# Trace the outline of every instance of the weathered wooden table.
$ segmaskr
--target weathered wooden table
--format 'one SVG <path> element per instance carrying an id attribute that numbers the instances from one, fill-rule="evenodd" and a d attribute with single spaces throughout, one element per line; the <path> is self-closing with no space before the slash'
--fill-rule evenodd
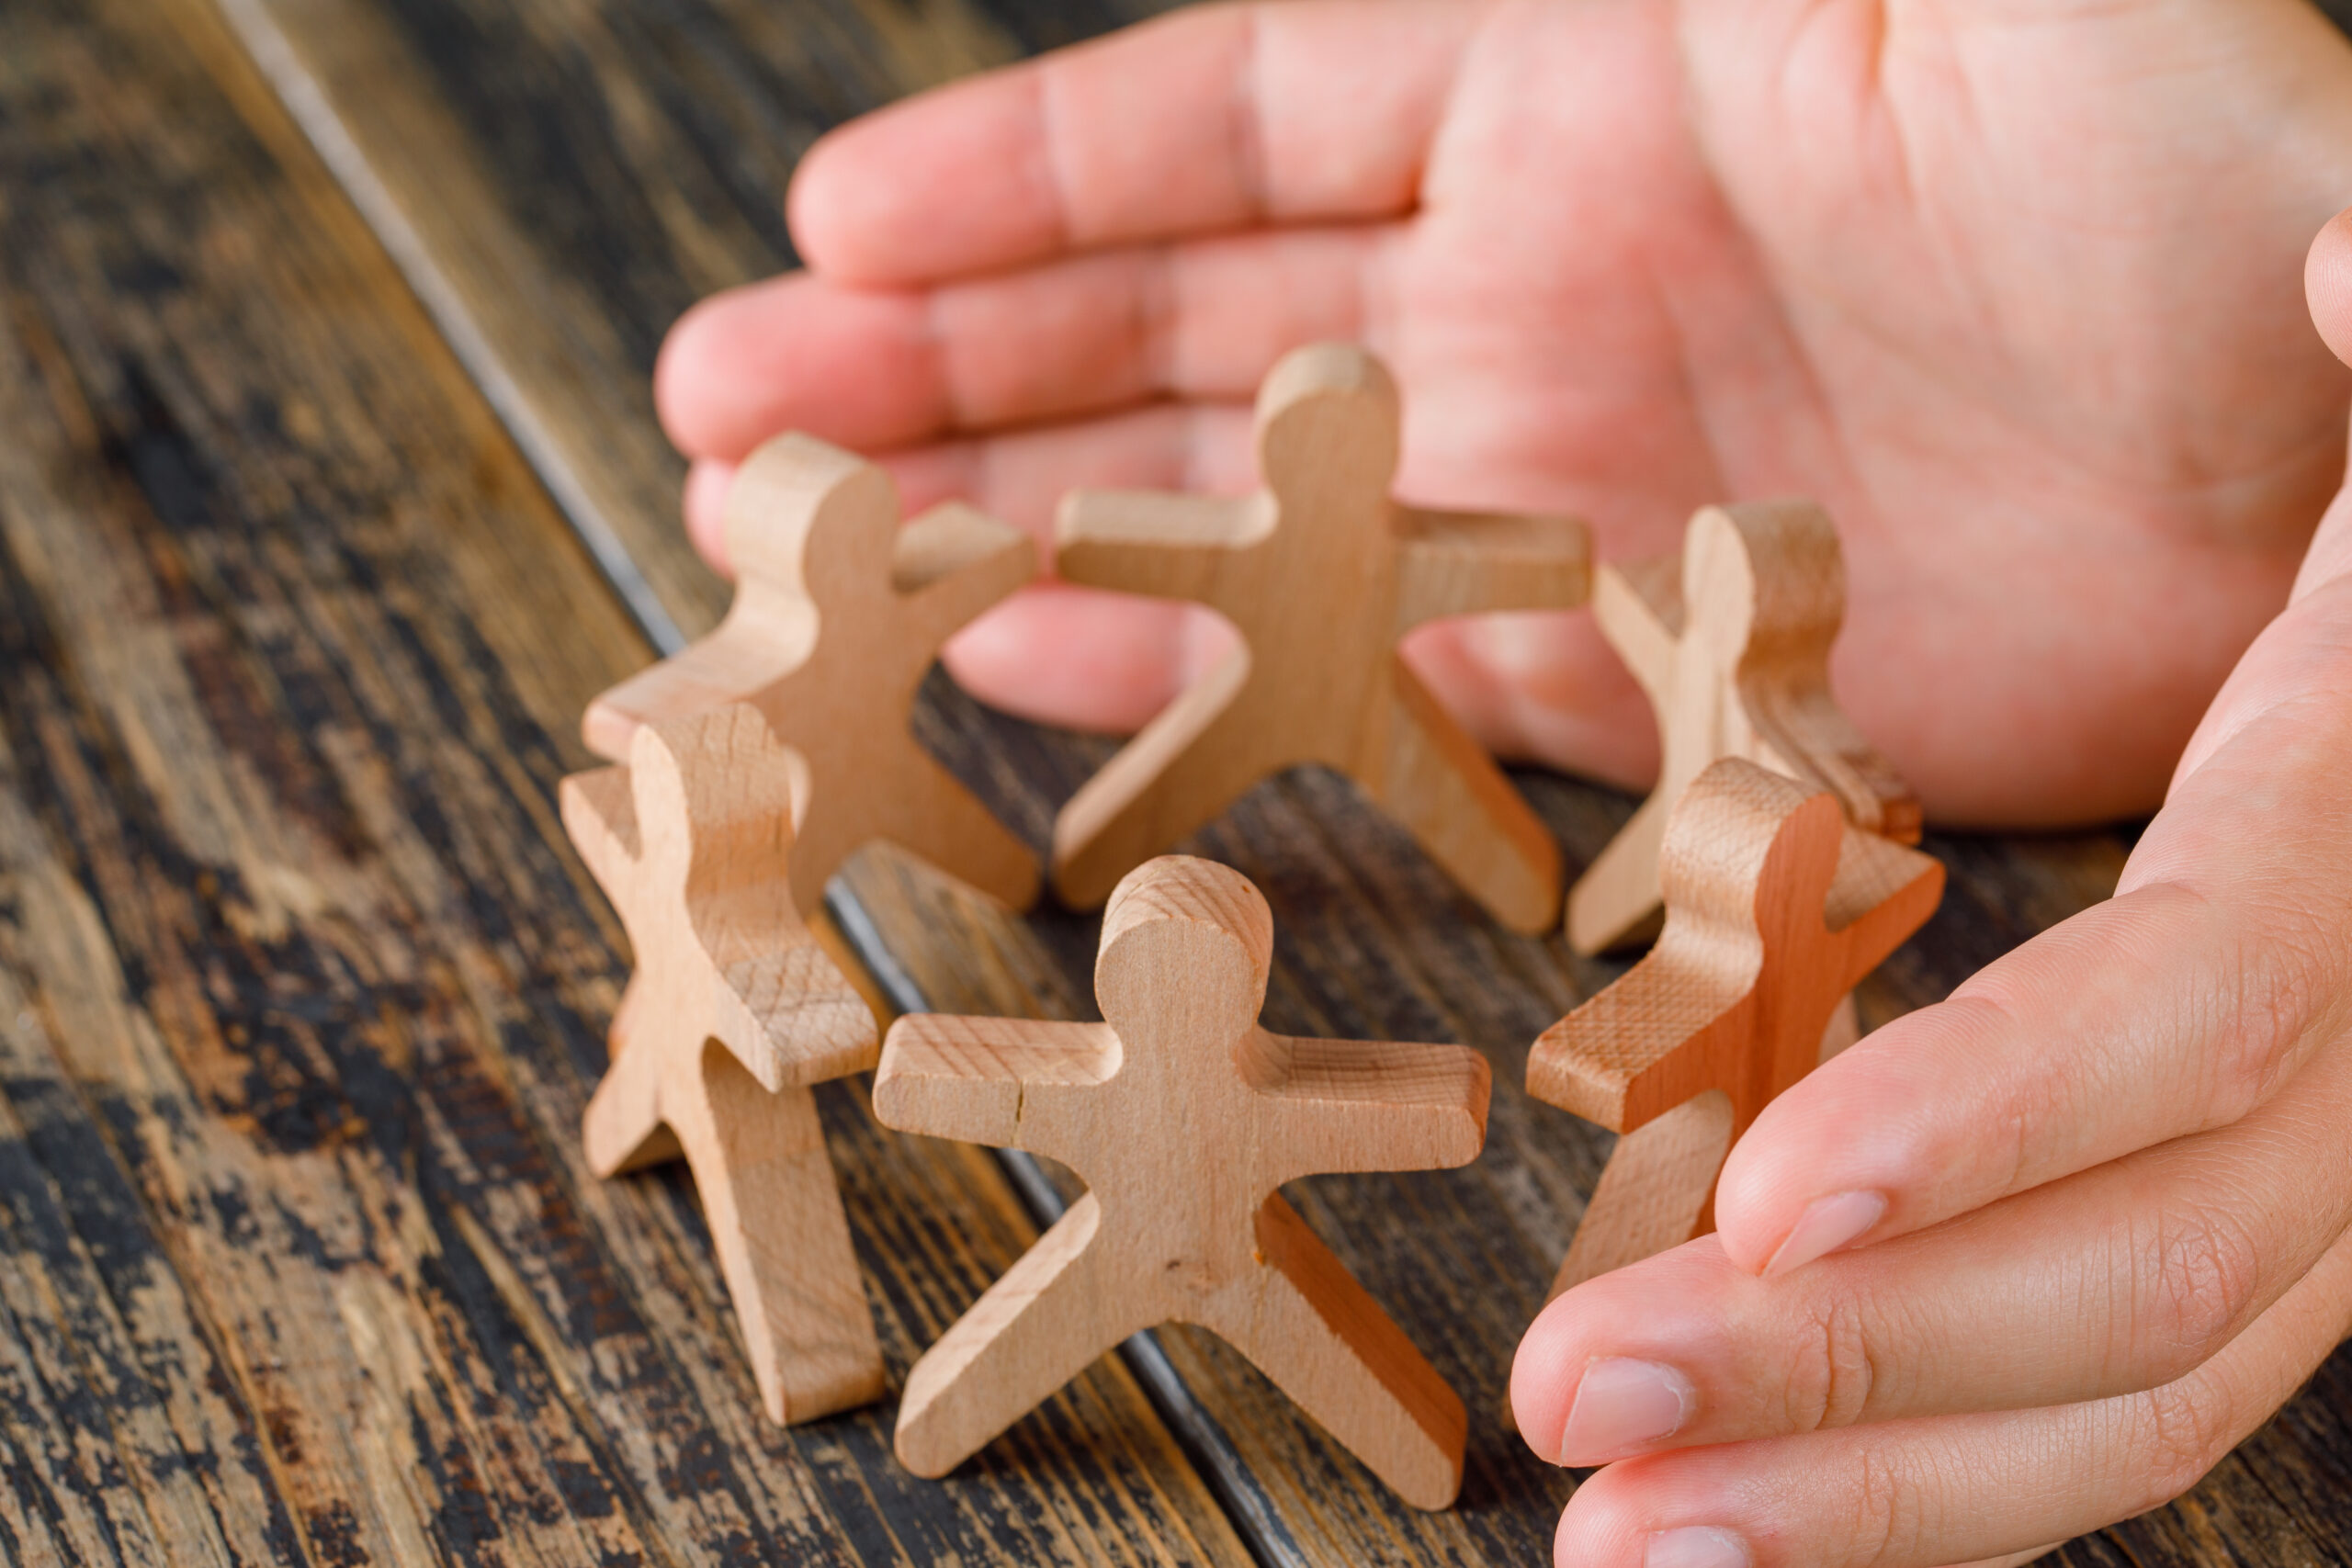
<path id="1" fill-rule="evenodd" d="M 623 972 L 618 929 L 560 835 L 552 799 L 588 695 L 711 620 L 722 599 L 673 526 L 679 465 L 655 432 L 644 387 L 662 329 L 693 298 L 787 261 L 777 197 L 795 155 L 821 127 L 922 83 L 1126 19 L 1109 0 L 8 0 L 0 16 L 0 1525 L 14 1562 L 1540 1562 L 1573 1478 L 1538 1463 L 1490 1417 L 1476 1421 L 1460 1506 L 1430 1517 L 1400 1507 L 1219 1344 L 1171 1330 L 1106 1360 L 945 1484 L 913 1480 L 888 1458 L 889 1406 L 786 1433 L 762 1420 L 690 1189 L 678 1175 L 596 1182 L 575 1138 Z M 1267 888 L 1282 933 L 1270 1018 L 1288 1031 L 1464 1040 L 1492 1055 L 1498 1088 L 1488 1154 L 1457 1174 L 1308 1182 L 1294 1199 L 1482 1414 L 1496 1410 L 1511 1351 L 1599 1170 L 1605 1137 L 1518 1094 L 1525 1043 L 1605 973 L 1494 929 L 1333 780 L 1302 776 L 1258 791 L 1204 841 Z M 1031 1238 L 1056 1190 L 984 1152 L 881 1132 L 858 1086 L 831 1087 L 823 1107 L 888 1357 L 902 1369 Z M 2352 1560 L 2352 1355 L 2340 1355 L 2290 1408 L 2178 1505 L 2068 1549 L 2078 1562 L 2290 1563 Z M 902 861 L 871 853 L 835 888 L 834 914 L 895 1005 L 1066 1014 L 1087 1007 L 1088 920 L 993 919 Z M 1933 842 L 1955 874 L 1945 911 L 1865 992 L 1875 1019 L 1916 1004 L 2111 888 L 2124 846 L 2099 837 Z M 993 718 L 937 682 L 926 739 L 1032 838 L 1104 749 Z M 1527 784 L 1577 861 L 1602 843 L 1628 804 L 1553 778 Z"/>

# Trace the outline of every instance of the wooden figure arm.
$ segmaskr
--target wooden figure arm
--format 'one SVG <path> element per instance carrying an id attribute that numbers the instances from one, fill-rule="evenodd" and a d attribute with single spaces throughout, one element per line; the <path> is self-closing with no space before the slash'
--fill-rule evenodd
<path id="1" fill-rule="evenodd" d="M 1847 817 L 1856 827 L 1903 844 L 1917 844 L 1923 830 L 1923 808 L 1917 796 L 1837 705 L 1826 683 L 1788 690 L 1768 682 L 1742 682 L 1742 700 L 1778 771 L 1837 795 Z"/>
<path id="2" fill-rule="evenodd" d="M 816 643 L 818 624 L 814 608 L 797 588 L 755 581 L 747 574 L 726 617 L 710 635 L 629 677 L 594 698 L 583 714 L 582 734 L 591 751 L 615 761 L 626 761 L 637 728 L 700 714 L 732 703 L 755 701 L 771 707 L 779 684 L 805 666 Z"/>
<path id="3" fill-rule="evenodd" d="M 1681 563 L 1679 555 L 1645 561 L 1603 566 L 1595 572 L 1592 592 L 1592 612 L 1605 637 L 1649 696 L 1663 728 L 1672 694 L 1672 677 L 1678 643 L 1682 630 Z"/>
<path id="4" fill-rule="evenodd" d="M 919 1014 L 899 1019 L 886 1038 L 873 1091 L 876 1119 L 894 1129 L 999 1146 L 1026 1148 L 1081 1167 L 1094 1142 L 1072 1115 L 1080 1101 L 1116 1073 L 1123 1055 L 1117 1035 L 1105 1025 Z"/>
<path id="5" fill-rule="evenodd" d="M 1754 939 L 1725 931 L 1704 963 L 1678 962 L 1674 953 L 1655 951 L 1617 981 L 1545 1031 L 1531 1050 L 1525 1088 L 1531 1096 L 1624 1134 L 1716 1084 L 1706 1080 L 1716 1053 L 1718 1032 L 1736 1023 L 1736 1011 L 1750 988 L 1762 953 Z M 1692 946 L 1686 928 L 1679 950 L 1688 954 Z"/>
<path id="6" fill-rule="evenodd" d="M 1028 535 L 963 503 L 950 502 L 935 507 L 902 526 L 895 536 L 891 566 L 892 589 L 902 596 L 908 615 L 922 630 L 922 646 L 932 647 L 1029 581 L 1037 574 L 1037 549 Z"/>
<path id="7" fill-rule="evenodd" d="M 1828 930 L 1844 937 L 1848 945 L 1846 987 L 1857 984 L 1931 918 L 1939 904 L 1946 875 L 1942 863 L 1932 856 L 1849 826 L 1842 836 L 1838 868 L 1827 895 L 1824 918 Z"/>
<path id="8" fill-rule="evenodd" d="M 1267 1151 L 1275 1164 L 1300 1174 L 1451 1168 L 1471 1162 L 1483 1148 L 1491 1088 L 1491 1071 L 1482 1055 L 1463 1046 L 1288 1038 L 1262 1032 L 1240 1051 L 1243 1077 L 1268 1103 Z"/>
<path id="9" fill-rule="evenodd" d="M 793 912 L 790 887 L 779 881 L 695 902 L 692 912 L 695 932 L 713 965 L 713 1032 L 765 1090 L 819 1083 L 870 1069 L 879 1055 L 873 1012 Z"/>
<path id="10" fill-rule="evenodd" d="M 625 767 L 613 766 L 569 775 L 560 784 L 560 811 L 565 829 L 592 875 L 617 907 L 642 847 L 628 773 Z"/>
<path id="11" fill-rule="evenodd" d="M 1215 604 L 1220 579 L 1228 572 L 1236 557 L 1265 541 L 1273 532 L 1276 512 L 1267 496 L 1231 500 L 1150 492 L 1077 491 L 1064 496 L 1057 518 L 1056 571 L 1068 581 L 1100 588 Z"/>
<path id="12" fill-rule="evenodd" d="M 1401 555 L 1396 631 L 1436 618 L 1496 611 L 1566 608 L 1585 604 L 1589 592 L 1589 540 L 1585 525 L 1570 517 L 1469 514 L 1399 509 L 1396 518 Z"/>

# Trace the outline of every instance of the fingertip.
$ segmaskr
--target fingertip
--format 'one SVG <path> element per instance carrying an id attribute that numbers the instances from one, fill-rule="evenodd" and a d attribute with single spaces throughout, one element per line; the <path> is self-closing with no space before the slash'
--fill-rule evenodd
<path id="1" fill-rule="evenodd" d="M 841 288 L 800 272 L 713 294 L 689 310 L 672 329 L 656 361 L 656 409 L 673 442 L 690 457 L 741 458 L 766 438 L 794 428 L 862 451 L 905 445 L 933 434 L 947 419 L 946 399 L 922 295 Z"/>
<path id="2" fill-rule="evenodd" d="M 823 136 L 804 156 L 786 191 L 786 217 L 795 245 L 809 267 L 831 279 L 869 287 L 902 285 L 1008 265 L 1048 253 L 1057 242 L 1057 204 L 1045 156 L 1046 143 L 1035 69 L 1020 64 L 936 89 L 850 122 Z"/>
<path id="3" fill-rule="evenodd" d="M 1564 1295 L 1550 1302 L 1525 1331 L 1515 1352 L 1509 1381 L 1510 1411 L 1521 1437 L 1545 1464 L 1560 1464 L 1560 1443 L 1579 1367 L 1571 1364 L 1580 1347 L 1579 1337 L 1569 1329 L 1567 1298 Z"/>
<path id="4" fill-rule="evenodd" d="M 706 457 L 691 464 L 684 487 L 682 508 L 688 538 L 706 563 L 722 577 L 731 579 L 733 575 L 726 547 L 725 502 L 736 471 L 736 464 Z"/>
<path id="5" fill-rule="evenodd" d="M 1819 1069 L 1767 1107 L 1728 1156 L 1718 1181 L 1715 1203 L 1716 1230 L 1724 1254 L 1742 1273 L 1777 1278 L 1832 1252 L 1869 1242 L 1886 1233 L 1889 1214 L 1914 1185 L 1908 1178 L 1920 1132 L 1905 1108 L 1909 1087 L 1901 1075 L 1875 1072 L 1876 1055 L 1858 1056 L 1859 1045 Z"/>
<path id="6" fill-rule="evenodd" d="M 2335 216 L 2317 235 L 2307 255 L 2305 276 L 2307 302 L 2315 325 L 2333 353 L 2352 365 L 2352 209 Z"/>
<path id="7" fill-rule="evenodd" d="M 708 296 L 694 304 L 671 325 L 657 354 L 651 382 L 658 422 L 674 447 L 691 458 L 702 453 L 713 413 L 708 394 L 718 338 L 712 327 L 735 311 L 732 290 Z"/>
<path id="8" fill-rule="evenodd" d="M 1188 615 L 1199 614 L 1195 606 L 1109 593 L 1051 581 L 1026 588 L 961 630 L 943 649 L 943 661 L 958 684 L 989 705 L 1033 721 L 1094 732 L 1126 735 L 1140 728 L 1181 690 L 1181 655 Z"/>
<path id="9" fill-rule="evenodd" d="M 1643 1460 L 1623 1461 L 1596 1472 L 1578 1486 L 1562 1515 L 1555 1538 L 1555 1568 L 1642 1568 L 1649 1523 L 1640 1503 Z"/>

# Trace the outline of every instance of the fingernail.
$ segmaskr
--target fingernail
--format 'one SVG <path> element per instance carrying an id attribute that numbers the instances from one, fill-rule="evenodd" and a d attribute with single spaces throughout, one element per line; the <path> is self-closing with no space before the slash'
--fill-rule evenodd
<path id="1" fill-rule="evenodd" d="M 1742 1538 L 1731 1531 L 1713 1527 L 1689 1527 L 1657 1532 L 1651 1536 L 1645 1551 L 1644 1568 L 1747 1568 L 1753 1560 Z"/>
<path id="2" fill-rule="evenodd" d="M 1889 1207 L 1885 1197 L 1876 1191 L 1849 1191 L 1816 1200 L 1808 1205 L 1789 1235 L 1766 1265 L 1762 1277 L 1776 1278 L 1849 1245 L 1879 1223 Z"/>
<path id="3" fill-rule="evenodd" d="M 1671 1366 L 1623 1358 L 1597 1358 L 1588 1362 L 1562 1434 L 1559 1463 L 1587 1466 L 1604 1462 L 1637 1448 L 1672 1435 L 1683 1426 L 1696 1403 L 1695 1388 L 1684 1375 Z"/>

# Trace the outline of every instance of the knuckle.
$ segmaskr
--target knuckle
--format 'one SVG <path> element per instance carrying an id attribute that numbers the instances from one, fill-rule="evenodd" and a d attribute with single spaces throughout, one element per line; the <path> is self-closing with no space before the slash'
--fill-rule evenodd
<path id="1" fill-rule="evenodd" d="M 2128 1314 L 2127 1370 L 2141 1373 L 2140 1382 L 2176 1376 L 2197 1365 L 2237 1331 L 2256 1303 L 2263 1277 L 2261 1249 L 2242 1219 L 2211 1207 L 2160 1214 L 2128 1273 L 2134 1300 Z"/>
<path id="2" fill-rule="evenodd" d="M 2142 1485 L 2132 1512 L 2145 1512 L 2188 1493 L 2233 1448 L 2236 1437 L 2231 1403 L 2204 1379 L 2191 1377 L 2141 1394 L 2137 1451 L 2132 1468 Z"/>
<path id="3" fill-rule="evenodd" d="M 1832 1559 L 1851 1568 L 1873 1568 L 1877 1564 L 1913 1562 L 1928 1531 L 1917 1492 L 1899 1462 L 1866 1446 L 1858 1452 L 1850 1514 L 1844 1526 L 1842 1549 Z"/>
<path id="4" fill-rule="evenodd" d="M 2233 943 L 2219 982 L 2209 999 L 2200 1032 L 2212 1043 L 2210 1125 L 2232 1123 L 2265 1101 L 2301 1061 L 2310 1042 L 2330 1032 L 2324 1025 L 2341 1022 L 2348 971 L 2345 932 L 2333 919 L 2323 919 L 2305 897 L 2269 899 L 2238 914 L 2240 934 Z"/>
<path id="5" fill-rule="evenodd" d="M 1788 1430 L 1803 1432 L 1853 1425 L 1867 1413 L 1879 1381 L 1879 1364 L 1870 1326 L 1858 1302 L 1839 1294 L 1814 1303 L 1800 1325 L 1798 1353 L 1792 1358 L 1784 1393 L 1784 1418 Z"/>

